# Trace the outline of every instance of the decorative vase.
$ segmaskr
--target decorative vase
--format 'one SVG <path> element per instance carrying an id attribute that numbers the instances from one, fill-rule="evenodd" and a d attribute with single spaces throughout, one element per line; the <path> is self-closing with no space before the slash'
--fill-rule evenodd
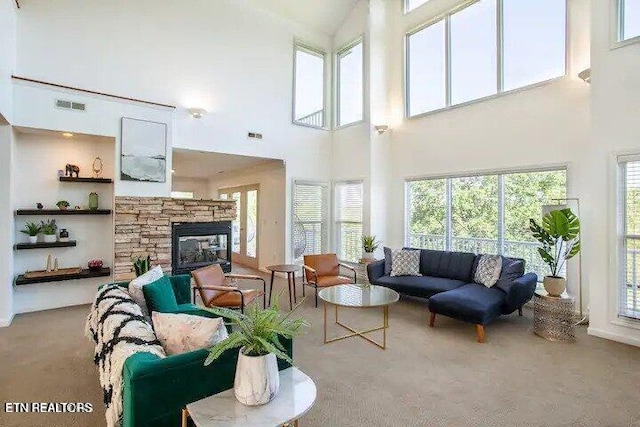
<path id="1" fill-rule="evenodd" d="M 89 202 L 88 206 L 89 210 L 97 210 L 98 208 L 98 194 L 94 192 L 91 192 L 89 195 Z"/>
<path id="2" fill-rule="evenodd" d="M 69 232 L 66 230 L 68 229 L 61 229 L 59 235 L 59 241 L 62 242 L 68 242 L 69 240 Z"/>
<path id="3" fill-rule="evenodd" d="M 363 258 L 364 260 L 371 261 L 375 260 L 374 252 L 368 252 L 364 251 Z"/>
<path id="4" fill-rule="evenodd" d="M 38 238 L 37 234 L 36 236 L 28 236 L 28 239 L 29 243 L 33 244 L 37 243 L 38 239 Z"/>
<path id="5" fill-rule="evenodd" d="M 275 397 L 279 389 L 279 375 L 276 356 L 272 353 L 262 356 L 249 356 L 244 354 L 244 346 L 239 352 L 234 384 L 234 393 L 238 401 L 247 406 L 257 406 L 267 403 Z"/>
<path id="6" fill-rule="evenodd" d="M 56 234 L 50 234 L 52 235 L 45 234 L 44 237 L 44 242 L 47 243 L 54 243 L 57 241 L 57 237 Z"/>
<path id="7" fill-rule="evenodd" d="M 543 280 L 543 284 L 545 289 L 550 296 L 558 297 L 562 295 L 566 288 L 566 279 L 561 277 L 553 276 L 545 276 Z"/>

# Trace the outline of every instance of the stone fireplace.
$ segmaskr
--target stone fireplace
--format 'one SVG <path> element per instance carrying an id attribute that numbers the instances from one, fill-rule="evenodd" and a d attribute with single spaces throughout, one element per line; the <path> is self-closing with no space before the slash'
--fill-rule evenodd
<path id="1" fill-rule="evenodd" d="M 231 221 L 220 221 L 222 222 L 172 223 L 172 275 L 187 274 L 198 268 L 213 264 L 219 264 L 224 272 L 230 272 L 232 259 L 231 242 L 231 234 L 232 226 Z"/>
<path id="2" fill-rule="evenodd" d="M 123 197 L 117 196 L 115 200 L 115 240 L 114 249 L 115 253 L 114 272 L 116 280 L 129 280 L 135 277 L 132 266 L 131 258 L 139 256 L 150 255 L 152 265 L 160 265 L 167 274 L 171 274 L 173 257 L 172 240 L 174 224 L 199 223 L 208 224 L 225 222 L 225 226 L 229 226 L 231 221 L 236 218 L 236 205 L 234 200 L 201 200 L 152 197 Z M 213 239 L 202 247 L 215 243 Z M 231 243 L 228 239 L 227 246 Z"/>

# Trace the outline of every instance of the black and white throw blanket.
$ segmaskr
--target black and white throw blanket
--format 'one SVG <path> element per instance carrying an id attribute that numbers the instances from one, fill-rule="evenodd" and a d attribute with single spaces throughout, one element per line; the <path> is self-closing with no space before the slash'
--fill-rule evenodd
<path id="1" fill-rule="evenodd" d="M 123 366 L 128 357 L 139 352 L 148 352 L 163 357 L 167 356 L 156 337 L 148 319 L 143 316 L 140 306 L 136 304 L 126 290 L 115 285 L 108 285 L 99 290 L 91 307 L 85 326 L 85 334 L 95 342 L 94 363 L 98 366 L 100 381 L 103 391 L 106 410 L 107 427 L 116 427 L 121 425 L 122 407 L 122 390 L 123 386 L 122 375 Z"/>

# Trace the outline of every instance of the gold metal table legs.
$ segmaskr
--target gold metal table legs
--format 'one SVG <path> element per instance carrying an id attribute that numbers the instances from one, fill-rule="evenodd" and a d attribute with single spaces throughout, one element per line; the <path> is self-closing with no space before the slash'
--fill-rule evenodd
<path id="1" fill-rule="evenodd" d="M 334 305 L 335 309 L 335 323 L 351 332 L 350 334 L 349 334 L 334 338 L 327 338 L 327 310 L 329 303 L 325 302 L 323 303 L 324 313 L 324 343 L 327 344 L 356 336 L 360 337 L 382 349 L 386 349 L 386 336 L 389 325 L 388 321 L 389 317 L 388 305 L 383 305 L 383 325 L 378 327 L 362 331 L 357 330 L 339 321 L 338 305 Z M 381 344 L 365 335 L 366 334 L 382 330 L 383 334 L 383 340 Z"/>

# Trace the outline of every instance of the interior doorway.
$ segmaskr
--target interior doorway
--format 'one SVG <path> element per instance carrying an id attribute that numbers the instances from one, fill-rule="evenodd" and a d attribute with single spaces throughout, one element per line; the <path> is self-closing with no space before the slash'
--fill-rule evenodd
<path id="1" fill-rule="evenodd" d="M 259 184 L 253 184 L 244 186 L 220 189 L 219 192 L 220 199 L 236 200 L 237 206 L 235 219 L 232 223 L 232 242 L 233 262 L 241 264 L 245 266 L 257 269 L 259 265 L 258 257 L 259 249 L 258 227 L 259 221 Z"/>

